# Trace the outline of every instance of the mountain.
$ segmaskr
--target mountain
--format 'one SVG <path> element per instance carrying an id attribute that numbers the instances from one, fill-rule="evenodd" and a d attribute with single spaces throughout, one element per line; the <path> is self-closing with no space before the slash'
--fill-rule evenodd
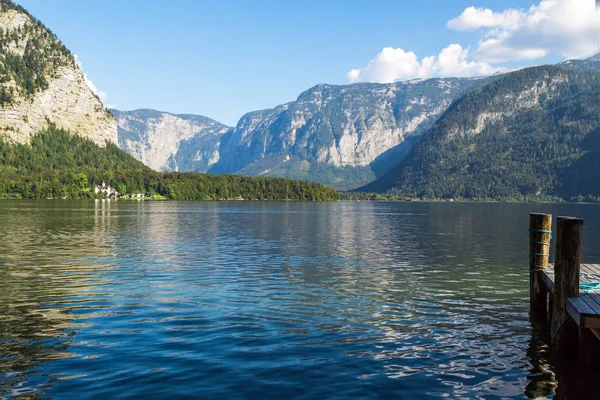
<path id="1" fill-rule="evenodd" d="M 74 132 L 103 146 L 107 140 L 117 143 L 117 127 L 114 118 L 88 86 L 84 75 L 75 57 L 57 38 L 53 33 L 21 7 L 8 0 L 0 0 L 0 136 L 19 143 L 28 143 L 34 134 L 53 124 L 59 128 Z"/>
<path id="2" fill-rule="evenodd" d="M 196 171 L 257 176 L 277 176 L 321 182 L 345 189 L 357 187 L 374 180 L 399 162 L 445 109 L 459 96 L 496 78 L 456 78 L 419 80 L 389 84 L 372 84 L 366 83 L 340 86 L 320 84 L 302 93 L 297 100 L 271 109 L 251 112 L 243 116 L 234 128 L 228 130 L 226 126 L 204 117 L 176 115 L 149 110 L 130 112 L 113 111 L 118 120 L 120 145 L 124 149 L 156 170 Z"/>
<path id="3" fill-rule="evenodd" d="M 119 146 L 133 156 L 155 170 L 205 172 L 217 162 L 220 157 L 219 148 L 221 144 L 221 138 L 230 128 L 212 119 L 195 115 L 178 115 L 147 109 L 142 110 L 128 111 L 111 110 L 117 121 Z"/>
<path id="4" fill-rule="evenodd" d="M 563 68 L 580 71 L 600 72 L 600 53 L 596 55 L 584 60 L 569 60 L 558 64 L 558 66 Z"/>
<path id="5" fill-rule="evenodd" d="M 149 193 L 171 199 L 192 200 L 248 199 L 259 200 L 335 200 L 339 196 L 333 189 L 321 184 L 277 178 L 254 178 L 239 176 L 221 176 L 192 173 L 161 173 L 153 170 L 117 147 L 117 121 L 88 86 L 87 81 L 74 55 L 46 28 L 21 7 L 8 0 L 0 0 L 0 197 L 37 199 L 50 198 L 97 198 L 94 187 L 104 182 L 124 193 Z M 150 121 L 143 128 L 159 129 L 161 123 L 176 120 L 178 144 L 196 140 L 198 126 L 202 127 L 202 143 L 210 143 L 213 137 L 217 138 L 212 147 L 219 148 L 218 136 L 227 128 L 213 121 L 200 117 L 157 115 L 151 112 L 140 111 L 123 117 L 127 126 L 136 127 L 139 123 L 137 118 L 142 115 Z M 214 152 L 203 154 L 195 144 L 193 156 L 188 161 L 192 167 L 206 168 L 214 162 Z M 147 132 L 142 137 L 133 130 L 129 136 L 154 144 L 152 132 Z M 171 155 L 171 164 L 175 170 L 179 161 L 176 152 Z M 164 154 L 165 150 L 149 155 L 155 158 Z M 168 137 L 156 147 L 170 144 Z M 124 144 L 128 144 L 128 137 L 123 137 Z"/>
<path id="6" fill-rule="evenodd" d="M 521 200 L 558 197 L 565 199 L 599 199 L 600 192 L 600 74 L 559 66 L 542 66 L 524 69 L 504 75 L 499 79 L 467 94 L 453 104 L 425 135 L 402 162 L 383 177 L 360 190 L 382 192 L 389 191 L 400 194 L 425 198 L 448 198 Z"/>
<path id="7" fill-rule="evenodd" d="M 297 100 L 272 109 L 252 112 L 243 116 L 231 133 L 229 140 L 223 142 L 220 161 L 209 171 L 220 173 L 240 173 L 250 175 L 281 176 L 319 181 L 341 188 L 351 188 L 373 180 L 384 173 L 405 155 L 454 99 L 493 78 L 474 79 L 458 78 L 418 80 L 388 84 L 364 83 L 340 86 L 320 84 L 302 93 Z"/>

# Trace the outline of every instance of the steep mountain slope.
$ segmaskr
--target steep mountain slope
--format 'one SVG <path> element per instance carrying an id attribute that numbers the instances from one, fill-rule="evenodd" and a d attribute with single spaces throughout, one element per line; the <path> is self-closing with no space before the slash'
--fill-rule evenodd
<path id="1" fill-rule="evenodd" d="M 0 0 L 0 136 L 21 143 L 27 143 L 33 134 L 48 127 L 52 123 L 60 128 L 75 132 L 103 146 L 106 140 L 117 143 L 117 130 L 115 120 L 88 86 L 85 78 L 75 58 L 56 36 L 23 9 L 9 0 Z"/>
<path id="2" fill-rule="evenodd" d="M 192 115 L 177 115 L 153 110 L 146 109 L 125 112 L 116 110 L 110 110 L 117 120 L 119 146 L 133 156 L 155 170 L 205 172 L 219 160 L 219 148 L 221 144 L 221 138 L 230 128 L 211 119 L 202 116 Z"/>
<path id="3" fill-rule="evenodd" d="M 119 124 L 119 143 L 122 148 L 156 170 L 222 173 L 234 173 L 252 176 L 277 176 L 321 182 L 345 189 L 353 188 L 372 181 L 401 160 L 442 112 L 459 96 L 496 78 L 468 79 L 459 78 L 420 80 L 390 84 L 318 85 L 301 94 L 297 100 L 271 109 L 252 112 L 244 115 L 233 130 L 202 116 L 176 115 L 150 110 L 127 112 L 112 110 Z"/>
<path id="4" fill-rule="evenodd" d="M 507 74 L 500 79 L 468 94 L 456 102 L 433 126 L 400 165 L 377 181 L 363 188 L 364 191 L 391 191 L 407 195 L 430 198 L 451 198 L 532 199 L 554 196 L 565 198 L 595 198 L 600 196 L 600 183 L 598 179 L 600 152 L 600 74 L 557 67 L 544 66 L 530 68 Z"/>
<path id="5" fill-rule="evenodd" d="M 322 84 L 314 87 L 301 94 L 297 100 L 272 109 L 252 112 L 243 116 L 231 133 L 229 140 L 222 142 L 219 162 L 209 171 L 217 173 L 241 173 L 249 175 L 281 176 L 315 180 L 343 188 L 355 187 L 373 180 L 399 162 L 437 118 L 459 96 L 496 78 L 471 79 L 449 78 L 411 81 L 391 84 L 358 84 L 339 86 Z"/>

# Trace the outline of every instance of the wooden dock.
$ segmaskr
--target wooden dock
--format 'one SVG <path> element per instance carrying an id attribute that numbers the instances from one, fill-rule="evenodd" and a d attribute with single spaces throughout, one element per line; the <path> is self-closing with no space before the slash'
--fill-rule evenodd
<path id="1" fill-rule="evenodd" d="M 600 264 L 586 264 L 580 263 L 581 248 L 583 236 L 583 219 L 569 217 L 558 217 L 556 223 L 555 264 L 549 263 L 552 234 L 552 215 L 531 213 L 529 235 L 530 241 L 530 319 L 533 325 L 538 326 L 547 324 L 551 338 L 552 359 L 556 362 L 561 362 L 565 359 L 574 359 L 588 366 L 600 364 Z"/>
<path id="2" fill-rule="evenodd" d="M 567 311 L 570 317 L 576 322 L 579 327 L 600 330 L 600 283 L 597 288 L 592 287 L 596 284 L 600 282 L 600 264 L 580 264 L 581 271 L 580 276 L 580 283 L 584 284 L 583 287 L 589 286 L 589 290 L 581 289 L 578 297 L 567 298 Z M 542 280 L 550 293 L 554 293 L 555 279 L 554 264 L 549 264 L 546 268 L 541 271 Z M 600 331 L 595 332 L 595 334 L 600 336 Z"/>

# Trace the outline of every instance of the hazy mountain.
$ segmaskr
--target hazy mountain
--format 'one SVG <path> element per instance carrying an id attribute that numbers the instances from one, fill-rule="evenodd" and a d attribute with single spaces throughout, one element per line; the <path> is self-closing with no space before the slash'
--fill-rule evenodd
<path id="1" fill-rule="evenodd" d="M 147 109 L 142 110 L 126 111 L 111 110 L 118 123 L 118 141 L 120 147 L 155 170 L 205 172 L 220 159 L 219 149 L 221 142 L 221 137 L 230 129 L 226 126 L 206 117 L 194 115 L 176 115 Z"/>

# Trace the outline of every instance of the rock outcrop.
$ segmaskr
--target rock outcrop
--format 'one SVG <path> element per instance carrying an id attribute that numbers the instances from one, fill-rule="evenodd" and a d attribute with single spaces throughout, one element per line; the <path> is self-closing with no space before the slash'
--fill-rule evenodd
<path id="1" fill-rule="evenodd" d="M 46 129 L 50 124 L 90 139 L 100 145 L 104 145 L 106 141 L 117 142 L 117 129 L 115 119 L 87 84 L 87 80 L 73 54 L 45 27 L 22 8 L 7 0 L 1 0 L 0 8 L 0 135 L 13 141 L 26 144 L 33 134 Z"/>
<path id="2" fill-rule="evenodd" d="M 219 149 L 222 137 L 230 128 L 211 119 L 195 115 L 176 115 L 168 113 L 145 109 L 125 112 L 112 109 L 118 123 L 119 146 L 126 151 L 155 170 L 205 172 L 219 161 L 220 157 Z"/>

